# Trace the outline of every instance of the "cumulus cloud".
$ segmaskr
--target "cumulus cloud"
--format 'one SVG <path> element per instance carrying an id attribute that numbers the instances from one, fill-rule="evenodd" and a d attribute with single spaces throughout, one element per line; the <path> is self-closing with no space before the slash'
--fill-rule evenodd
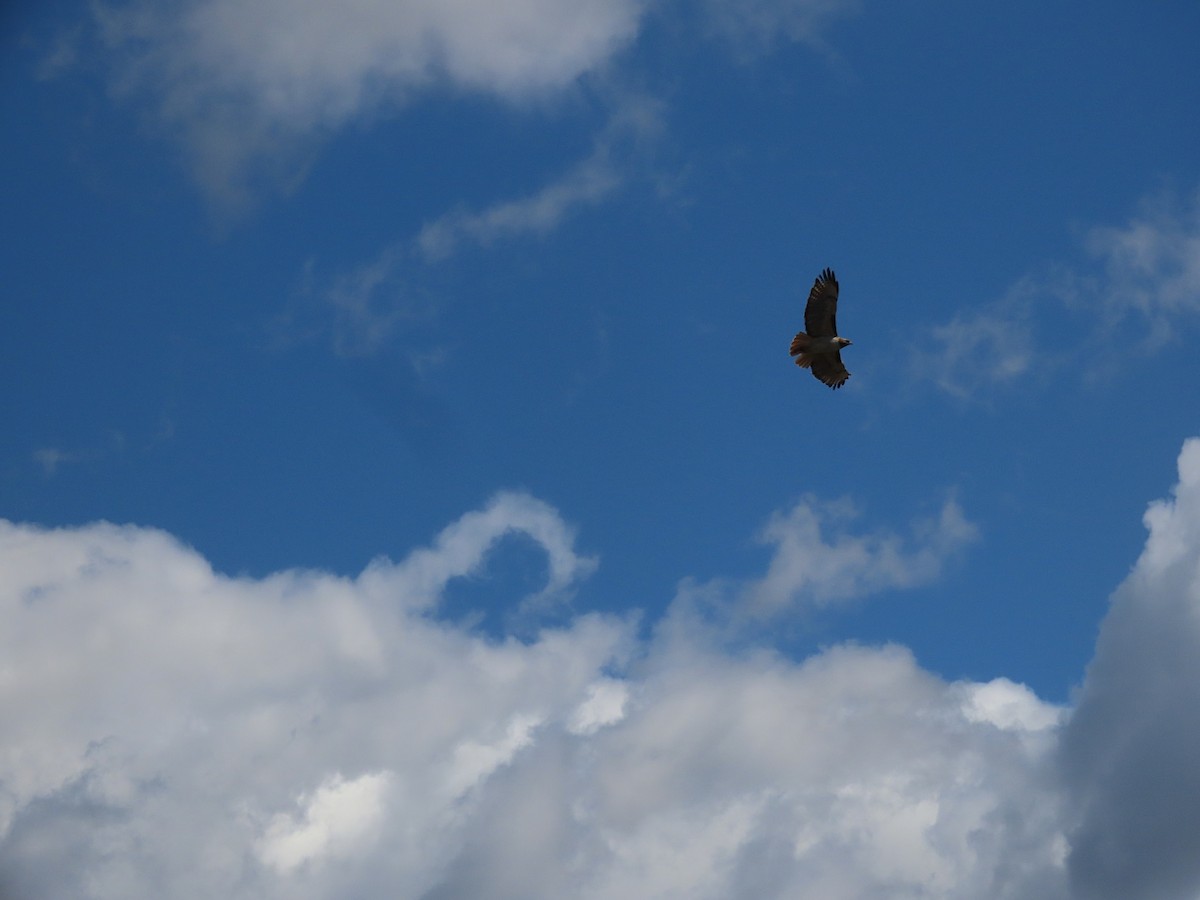
<path id="1" fill-rule="evenodd" d="M 524 495 L 503 495 L 482 510 L 469 514 L 397 565 L 380 559 L 355 579 L 291 571 L 260 580 L 221 577 L 197 554 L 159 531 L 102 524 L 53 532 L 5 523 L 0 529 L 1 606 L 8 622 L 1 638 L 0 716 L 6 723 L 0 775 L 0 891 L 11 896 L 176 897 L 324 897 L 385 878 L 391 895 L 419 896 L 442 879 L 480 789 L 501 768 L 519 758 L 537 723 L 571 723 L 608 666 L 621 664 L 631 639 L 628 623 L 586 615 L 526 641 L 491 641 L 423 614 L 446 581 L 470 573 L 502 535 L 525 532 L 547 551 L 547 590 L 560 590 L 590 567 L 569 545 L 569 529 L 551 509 Z"/>
<path id="2" fill-rule="evenodd" d="M 1146 550 L 1117 593 L 1075 710 L 1052 706 L 1013 680 L 948 682 L 924 670 L 904 647 L 835 646 L 799 661 L 764 647 L 729 651 L 703 617 L 667 616 L 640 638 L 634 621 L 586 614 L 526 639 L 491 638 L 437 618 L 439 600 L 451 579 L 474 573 L 507 533 L 524 533 L 546 551 L 548 593 L 568 589 L 594 565 L 574 549 L 572 530 L 552 508 L 524 494 L 501 494 L 398 562 L 377 560 L 355 579 L 295 570 L 257 579 L 223 577 L 196 552 L 159 531 L 102 524 L 55 530 L 0 523 L 0 713 L 6 736 L 0 759 L 0 892 L 12 896 L 308 898 L 343 896 L 488 897 L 774 897 L 1023 898 L 1191 897 L 1200 887 L 1195 796 L 1200 672 L 1200 439 L 1184 447 L 1174 497 L 1150 507 Z M 903 562 L 859 586 L 933 577 L 919 550 L 965 534 L 961 511 L 951 505 L 901 550 L 883 551 L 891 538 L 865 539 L 867 569 L 891 555 Z M 768 534 L 804 534 L 813 504 L 771 520 Z M 836 555 L 858 539 L 819 540 Z"/>
<path id="3" fill-rule="evenodd" d="M 1200 892 L 1200 771 L 1195 763 L 1200 757 L 1200 438 L 1187 441 L 1179 457 L 1179 481 L 1170 499 L 1151 504 L 1144 520 L 1150 536 L 1132 572 L 1115 593 L 1060 754 L 1062 769 L 1078 819 L 1072 834 L 1070 873 L 1076 896 L 1104 900 L 1137 896 L 1154 900 L 1196 897 Z"/>
<path id="4" fill-rule="evenodd" d="M 575 553 L 574 533 L 550 506 L 526 494 L 505 492 L 498 495 L 482 510 L 466 514 L 440 533 L 431 547 L 415 550 L 397 567 L 385 561 L 375 564 L 364 575 L 371 583 L 399 578 L 405 584 L 404 601 L 420 609 L 435 605 L 450 579 L 476 573 L 483 564 L 488 551 L 497 540 L 512 532 L 523 533 L 535 541 L 548 556 L 548 575 L 546 584 L 538 594 L 521 600 L 526 605 L 544 603 L 565 591 L 593 570 L 597 560 Z"/>
<path id="5" fill-rule="evenodd" d="M 1023 859 L 1035 878 L 1053 882 L 1058 864 L 1052 804 L 1034 790 L 1053 731 L 1005 722 L 972 722 L 964 712 L 969 686 L 949 685 L 921 670 L 904 648 L 836 647 L 796 665 L 767 652 L 735 659 L 684 632 L 668 631 L 655 643 L 627 719 L 597 736 L 601 751 L 593 814 L 607 824 L 615 865 L 600 874 L 596 896 L 654 895 L 700 897 L 817 896 L 1023 896 L 1041 896 L 1024 876 L 998 886 L 995 872 L 1005 856 L 1029 840 L 1043 841 L 1040 851 Z"/>
<path id="6" fill-rule="evenodd" d="M 390 779 L 390 772 L 366 773 L 348 782 L 335 772 L 312 795 L 302 795 L 298 801 L 304 809 L 302 816 L 297 817 L 287 813 L 277 814 L 266 827 L 265 833 L 256 846 L 256 853 L 263 862 L 280 873 L 287 874 L 306 863 L 331 856 L 348 856 L 365 845 L 369 848 L 369 839 L 375 836 L 384 812 L 385 792 Z"/>

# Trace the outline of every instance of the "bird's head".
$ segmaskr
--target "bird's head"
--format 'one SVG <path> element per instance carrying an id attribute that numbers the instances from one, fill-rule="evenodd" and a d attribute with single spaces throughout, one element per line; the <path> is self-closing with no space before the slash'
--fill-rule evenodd
<path id="1" fill-rule="evenodd" d="M 843 348 L 851 345 L 852 341 L 838 336 L 835 340 L 839 347 Z"/>

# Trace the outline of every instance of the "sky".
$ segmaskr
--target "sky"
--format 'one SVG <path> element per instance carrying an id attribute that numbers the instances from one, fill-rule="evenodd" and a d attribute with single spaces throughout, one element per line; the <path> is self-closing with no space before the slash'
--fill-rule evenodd
<path id="1" fill-rule="evenodd" d="M 1200 234 L 1200 9 L 1193 3 L 881 3 L 864 0 L 57 0 L 0 7 L 0 218 L 0 723 L 0 898 L 998 898 L 1197 900 L 1200 890 Z M 792 364 L 786 352 L 815 275 L 836 270 L 849 383 L 835 393 Z"/>

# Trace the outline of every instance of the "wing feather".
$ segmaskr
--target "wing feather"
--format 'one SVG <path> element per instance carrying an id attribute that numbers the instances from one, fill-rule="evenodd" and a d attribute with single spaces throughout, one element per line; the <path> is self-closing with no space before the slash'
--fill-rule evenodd
<path id="1" fill-rule="evenodd" d="M 810 292 L 805 311 L 805 330 L 810 336 L 819 337 L 837 336 L 836 309 L 838 297 L 838 283 L 832 269 L 826 268 L 816 279 Z"/>
<path id="2" fill-rule="evenodd" d="M 814 376 L 820 381 L 833 389 L 837 389 L 844 385 L 850 376 L 850 374 L 843 364 L 839 352 L 816 354 L 812 355 L 811 370 Z"/>

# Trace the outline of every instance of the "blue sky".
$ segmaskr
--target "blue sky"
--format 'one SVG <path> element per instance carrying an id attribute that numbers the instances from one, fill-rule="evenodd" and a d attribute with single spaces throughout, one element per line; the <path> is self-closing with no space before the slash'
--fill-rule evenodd
<path id="1" fill-rule="evenodd" d="M 1194 838 L 1175 853 L 1122 831 L 1136 778 L 1161 770 L 1162 800 L 1200 786 L 1171 761 L 1196 748 L 1195 583 L 1171 569 L 1200 559 L 1194 504 L 1200 304 L 1200 13 L 1194 4 L 881 4 L 840 0 L 558 0 L 127 3 L 15 3 L 0 14 L 5 296 L 0 313 L 0 498 L 10 660 L 39 648 L 58 674 L 14 661 L 3 702 L 20 728 L 0 784 L 0 875 L 32 895 L 155 896 L 155 883 L 189 884 L 178 896 L 377 896 L 378 884 L 406 884 L 404 896 L 478 896 L 479 883 L 516 896 L 876 896 L 1193 897 L 1200 887 Z M 850 383 L 835 394 L 792 365 L 785 351 L 816 273 L 837 270 Z M 861 713 L 863 733 L 810 723 L 823 753 L 864 740 L 909 748 L 838 771 L 763 762 L 757 751 L 809 708 Z M 118 810 L 124 831 L 95 843 L 65 872 L 35 848 L 98 805 Z M 208 752 L 200 733 L 284 759 L 269 778 L 244 758 L 193 784 L 177 767 Z M 549 822 L 531 796 L 556 798 L 576 843 L 511 847 L 497 821 Z M 420 740 L 381 732 L 365 696 L 400 702 Z M 448 766 L 447 789 L 406 820 L 400 796 Z M 324 717 L 358 741 L 296 740 L 296 723 Z M 205 790 L 218 799 L 165 829 L 152 823 Z M 733 746 L 719 762 L 699 759 L 709 735 L 728 729 Z M 199 840 L 222 862 L 191 867 L 175 849 Z M 751 696 L 763 702 L 762 719 L 731 724 L 729 708 Z M 1176 713 L 1162 728 L 1123 713 L 1149 704 Z M 1182 660 L 1168 687 L 1151 676 L 1156 658 Z M 943 724 L 901 741 L 905 716 Z M 133 683 L 148 694 L 132 712 L 115 701 Z M 211 671 L 218 658 L 246 672 L 228 685 Z M 1095 743 L 1142 748 L 1096 763 Z M 954 793 L 980 764 L 980 796 Z M 1121 871 L 1098 847 L 1126 849 Z"/>

